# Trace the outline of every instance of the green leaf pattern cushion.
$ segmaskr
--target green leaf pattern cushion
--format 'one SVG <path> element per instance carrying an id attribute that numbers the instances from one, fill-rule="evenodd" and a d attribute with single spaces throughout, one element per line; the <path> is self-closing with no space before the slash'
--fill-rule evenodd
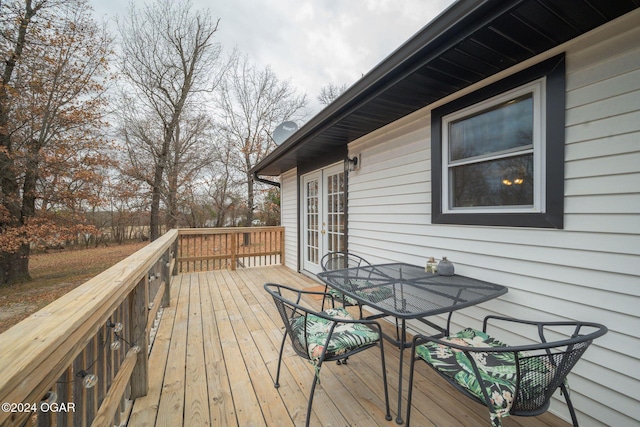
<path id="1" fill-rule="evenodd" d="M 508 416 L 513 401 L 516 379 L 516 369 L 514 353 L 482 353 L 471 353 L 478 367 L 483 381 L 487 381 L 488 387 L 487 391 L 494 411 L 491 411 L 491 420 L 493 425 L 497 427 L 501 425 L 500 418 Z M 463 352 L 432 342 L 419 346 L 416 350 L 418 356 L 484 402 L 485 400 L 480 385 L 469 360 Z M 458 332 L 456 335 L 443 339 L 456 344 L 474 347 L 506 346 L 503 343 L 480 331 L 469 328 Z"/>
<path id="2" fill-rule="evenodd" d="M 393 291 L 387 287 L 371 287 L 373 288 L 368 288 L 360 290 L 355 291 L 358 295 L 374 303 L 379 302 L 392 296 Z"/>
<path id="3" fill-rule="evenodd" d="M 339 319 L 353 320 L 352 316 L 343 308 L 332 308 L 322 312 L 336 320 L 333 321 L 310 314 L 306 316 L 298 317 L 293 321 L 292 328 L 295 337 L 307 349 L 310 360 L 317 366 L 326 344 L 327 350 L 324 357 L 326 359 L 341 355 L 361 347 L 367 346 L 376 342 L 380 339 L 379 334 L 364 324 L 354 323 L 340 323 Z M 327 344 L 328 335 L 331 327 L 337 321 L 338 323 L 332 333 L 331 338 Z"/>
<path id="4" fill-rule="evenodd" d="M 333 296 L 336 300 L 340 301 L 344 301 L 345 304 L 353 306 L 358 304 L 358 302 L 354 299 L 333 288 L 329 288 L 329 289 L 328 293 Z"/>
<path id="5" fill-rule="evenodd" d="M 389 287 L 383 287 L 372 285 L 368 280 L 360 279 L 350 279 L 346 285 L 349 286 L 349 290 L 353 291 L 360 296 L 372 302 L 377 303 L 392 296 L 393 292 Z M 328 292 L 340 301 L 344 300 L 347 305 L 356 305 L 359 303 L 354 299 L 331 287 Z"/>

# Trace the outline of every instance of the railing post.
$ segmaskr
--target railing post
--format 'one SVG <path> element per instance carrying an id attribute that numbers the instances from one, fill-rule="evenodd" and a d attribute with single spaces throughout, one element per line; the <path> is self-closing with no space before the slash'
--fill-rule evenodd
<path id="1" fill-rule="evenodd" d="M 131 376 L 131 400 L 140 397 L 147 395 L 149 384 L 148 373 L 148 339 L 147 322 L 149 302 L 148 285 L 148 271 L 133 290 L 130 296 L 129 318 L 132 344 L 140 347 L 141 351 L 137 353 L 137 360 Z"/>
<path id="2" fill-rule="evenodd" d="M 177 262 L 178 257 L 179 237 L 179 233 L 172 245 L 172 249 L 170 259 L 170 261 L 174 261 L 174 265 L 173 269 L 171 273 L 174 276 L 178 274 L 178 260 Z"/>
<path id="3" fill-rule="evenodd" d="M 285 264 L 285 253 L 284 232 L 284 228 L 282 228 L 279 233 L 280 254 L 280 264 L 284 266 Z"/>
<path id="4" fill-rule="evenodd" d="M 161 303 L 161 307 L 168 307 L 170 304 L 170 289 L 172 273 L 171 270 L 171 248 L 168 248 L 165 253 L 166 257 L 163 259 L 164 263 L 162 267 L 162 278 L 164 281 L 164 292 Z"/>
<path id="5" fill-rule="evenodd" d="M 232 232 L 231 235 L 231 270 L 234 271 L 236 270 L 237 254 L 236 255 L 237 249 L 237 243 L 236 245 L 237 238 L 239 234 L 236 232 Z"/>

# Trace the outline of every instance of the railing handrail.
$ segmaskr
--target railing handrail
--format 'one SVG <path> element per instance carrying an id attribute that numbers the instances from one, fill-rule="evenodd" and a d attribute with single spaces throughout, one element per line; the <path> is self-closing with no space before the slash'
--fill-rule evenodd
<path id="1" fill-rule="evenodd" d="M 207 234 L 211 235 L 218 234 L 235 234 L 244 233 L 265 231 L 280 230 L 284 230 L 284 226 L 262 226 L 258 227 L 239 227 L 217 228 L 182 228 L 178 229 L 179 235 L 198 235 Z"/>
<path id="2" fill-rule="evenodd" d="M 177 238 L 179 230 L 170 230 L 158 239 L 117 264 L 99 274 L 11 328 L 0 335 L 0 402 L 18 403 L 36 401 L 50 388 L 112 314 L 114 310 L 127 296 Z M 12 414 L 7 412 L 0 412 L 0 424 Z M 46 322 L 47 318 L 55 318 L 56 322 Z"/>

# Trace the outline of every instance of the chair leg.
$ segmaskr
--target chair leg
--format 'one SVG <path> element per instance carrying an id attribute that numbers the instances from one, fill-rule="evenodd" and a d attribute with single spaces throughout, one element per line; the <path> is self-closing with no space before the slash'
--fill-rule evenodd
<path id="1" fill-rule="evenodd" d="M 279 355 L 276 378 L 274 385 L 275 388 L 279 388 L 280 384 L 279 383 L 279 378 L 281 367 L 283 351 L 287 336 L 287 332 L 285 329 L 285 331 L 281 345 Z"/>
<path id="2" fill-rule="evenodd" d="M 563 382 L 560 386 L 561 391 L 566 401 L 571 417 L 573 426 L 575 427 L 579 427 L 577 417 L 573 406 L 569 395 L 568 390 Z"/>
<path id="3" fill-rule="evenodd" d="M 321 311 L 324 311 L 324 308 L 326 299 L 326 295 L 325 294 L 322 299 Z M 328 286 L 326 284 L 325 287 L 324 293 L 326 294 Z"/>
<path id="4" fill-rule="evenodd" d="M 390 413 L 390 408 L 387 379 L 385 357 L 383 343 L 383 338 L 380 330 L 380 338 L 379 343 L 381 354 L 381 362 L 383 381 L 383 385 L 385 397 L 386 416 L 385 417 L 387 421 L 391 421 L 392 417 Z"/>
<path id="5" fill-rule="evenodd" d="M 308 405 L 305 426 L 309 427 L 310 423 L 310 417 L 312 406 L 313 399 L 315 391 L 316 386 L 318 382 L 319 375 L 322 362 L 319 362 L 315 369 L 314 374 L 314 376 L 311 388 Z"/>
<path id="6" fill-rule="evenodd" d="M 410 366 L 410 370 L 408 388 L 407 404 L 406 423 L 406 427 L 410 427 L 410 418 L 412 406 L 412 397 L 414 374 L 414 369 L 416 357 L 412 349 Z"/>

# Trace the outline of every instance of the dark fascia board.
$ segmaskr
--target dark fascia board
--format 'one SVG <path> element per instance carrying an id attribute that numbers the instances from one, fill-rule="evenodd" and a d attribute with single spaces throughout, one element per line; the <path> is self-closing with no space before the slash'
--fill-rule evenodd
<path id="1" fill-rule="evenodd" d="M 470 16 L 477 10 L 488 6 L 502 10 L 512 7 L 522 1 L 484 0 L 460 0 L 450 6 L 423 28 L 414 36 L 397 49 L 310 120 L 250 170 L 254 174 L 261 175 L 263 171 L 283 156 L 293 151 L 306 141 L 316 136 L 337 123 L 368 100 L 377 95 L 379 89 L 385 86 L 392 74 L 409 74 L 405 70 L 407 62 L 419 55 L 435 41 Z"/>

